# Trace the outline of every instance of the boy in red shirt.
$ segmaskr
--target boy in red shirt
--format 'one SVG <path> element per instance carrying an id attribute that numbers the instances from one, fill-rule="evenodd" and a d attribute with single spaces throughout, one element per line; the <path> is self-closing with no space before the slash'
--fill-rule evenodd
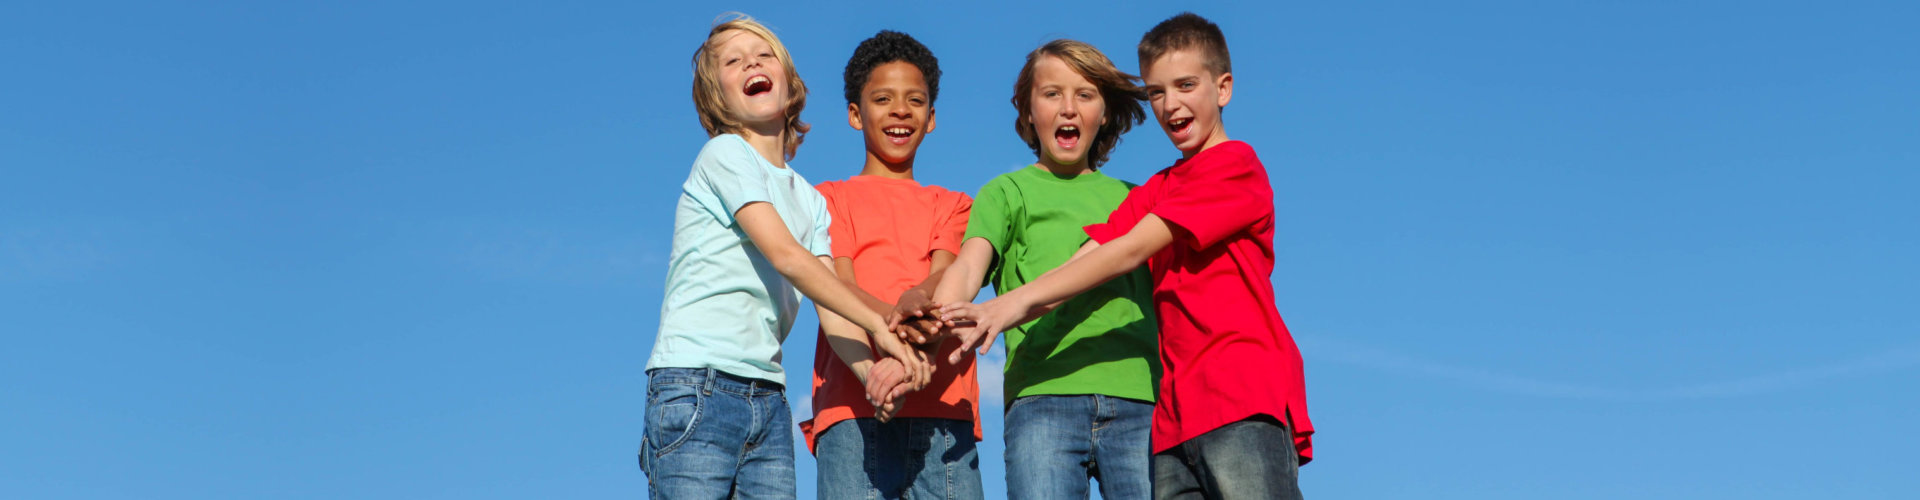
<path id="1" fill-rule="evenodd" d="M 1155 118 L 1184 157 L 1134 190 L 1106 222 L 1084 228 L 1092 240 L 1066 264 L 1009 293 L 980 304 L 945 304 L 942 317 L 960 328 L 978 328 L 993 334 L 1037 317 L 1064 300 L 1145 263 L 1154 281 L 1154 304 L 1160 324 L 1163 371 L 1153 422 L 1153 486 L 1156 498 L 1301 498 L 1297 483 L 1298 466 L 1310 460 L 1313 428 L 1307 416 L 1301 357 L 1276 308 L 1270 278 L 1273 267 L 1274 208 L 1266 171 L 1249 145 L 1227 139 L 1220 113 L 1232 96 L 1233 81 L 1225 38 L 1216 25 L 1192 13 L 1183 13 L 1158 24 L 1144 36 L 1138 48 L 1142 74 Z"/>

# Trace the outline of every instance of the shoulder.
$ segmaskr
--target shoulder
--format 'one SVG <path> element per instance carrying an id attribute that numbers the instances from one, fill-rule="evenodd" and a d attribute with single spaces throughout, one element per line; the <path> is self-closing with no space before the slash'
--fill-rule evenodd
<path id="1" fill-rule="evenodd" d="M 1129 191 L 1139 185 L 1116 177 L 1115 177 L 1104 172 L 1096 171 L 1097 178 L 1093 180 L 1096 187 L 1105 190 L 1114 190 Z"/>
<path id="2" fill-rule="evenodd" d="M 931 199 L 943 201 L 956 199 L 965 200 L 970 200 L 971 198 L 967 193 L 952 190 L 942 186 L 929 184 L 917 188 L 924 197 Z"/>
<path id="3" fill-rule="evenodd" d="M 1001 174 L 994 177 L 984 184 L 976 196 L 984 196 L 990 192 L 1000 192 L 1017 190 L 1023 174 L 1022 170 L 1016 170 L 1014 171 Z M 1029 168 L 1031 167 L 1021 167 L 1021 169 Z"/>
<path id="4" fill-rule="evenodd" d="M 1264 170 L 1264 167 L 1253 148 L 1245 142 L 1235 140 L 1220 144 L 1207 152 L 1212 154 L 1208 162 L 1208 166 L 1228 171 L 1253 170 Z"/>
<path id="5" fill-rule="evenodd" d="M 947 189 L 941 186 L 929 185 L 922 188 L 927 195 L 926 199 L 932 200 L 936 207 L 951 211 L 969 210 L 974 199 L 966 193 Z"/>
<path id="6" fill-rule="evenodd" d="M 848 185 L 847 181 L 823 181 L 813 186 L 814 190 L 828 199 L 832 199 L 837 192 Z"/>
<path id="7" fill-rule="evenodd" d="M 818 199 L 822 198 L 821 193 L 806 177 L 799 172 L 791 162 L 787 166 L 789 173 L 793 178 L 792 186 L 794 191 L 802 196 L 814 199 Z"/>
<path id="8" fill-rule="evenodd" d="M 734 134 L 720 134 L 713 137 L 704 143 L 699 153 L 699 158 L 733 158 L 752 153 L 751 146 L 747 144 L 743 138 Z"/>

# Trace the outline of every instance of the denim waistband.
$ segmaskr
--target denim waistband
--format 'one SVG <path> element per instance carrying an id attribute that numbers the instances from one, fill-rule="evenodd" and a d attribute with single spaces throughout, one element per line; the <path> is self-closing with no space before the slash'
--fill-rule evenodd
<path id="1" fill-rule="evenodd" d="M 648 371 L 650 384 L 684 384 L 702 386 L 702 391 L 710 394 L 715 390 L 750 396 L 759 396 L 784 393 L 784 385 L 761 379 L 742 377 L 708 367 L 706 368 L 658 368 Z"/>

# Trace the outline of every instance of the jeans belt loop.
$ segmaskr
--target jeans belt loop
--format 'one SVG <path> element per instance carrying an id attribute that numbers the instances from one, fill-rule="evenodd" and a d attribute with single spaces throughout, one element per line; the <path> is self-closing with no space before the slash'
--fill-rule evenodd
<path id="1" fill-rule="evenodd" d="M 717 375 L 716 370 L 712 367 L 706 367 L 703 382 L 703 386 L 702 391 L 703 395 L 708 396 L 712 395 Z"/>

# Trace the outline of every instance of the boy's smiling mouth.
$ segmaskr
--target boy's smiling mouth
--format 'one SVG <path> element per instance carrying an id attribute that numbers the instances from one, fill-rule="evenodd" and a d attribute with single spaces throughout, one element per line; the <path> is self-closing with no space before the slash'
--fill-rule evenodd
<path id="1" fill-rule="evenodd" d="M 747 80 L 744 85 L 743 92 L 750 97 L 772 91 L 773 86 L 771 79 L 764 75 L 755 75 Z"/>
<path id="2" fill-rule="evenodd" d="M 1077 125 L 1069 124 L 1058 127 L 1053 135 L 1057 145 L 1063 149 L 1070 150 L 1074 149 L 1077 145 L 1081 135 Z"/>
<path id="3" fill-rule="evenodd" d="M 1190 126 L 1193 119 L 1190 117 L 1172 119 L 1167 121 L 1167 125 L 1170 132 L 1174 134 L 1185 134 Z"/>
<path id="4" fill-rule="evenodd" d="M 885 127 L 881 130 L 890 142 L 896 145 L 905 145 L 911 138 L 915 130 L 911 127 L 899 125 Z"/>

